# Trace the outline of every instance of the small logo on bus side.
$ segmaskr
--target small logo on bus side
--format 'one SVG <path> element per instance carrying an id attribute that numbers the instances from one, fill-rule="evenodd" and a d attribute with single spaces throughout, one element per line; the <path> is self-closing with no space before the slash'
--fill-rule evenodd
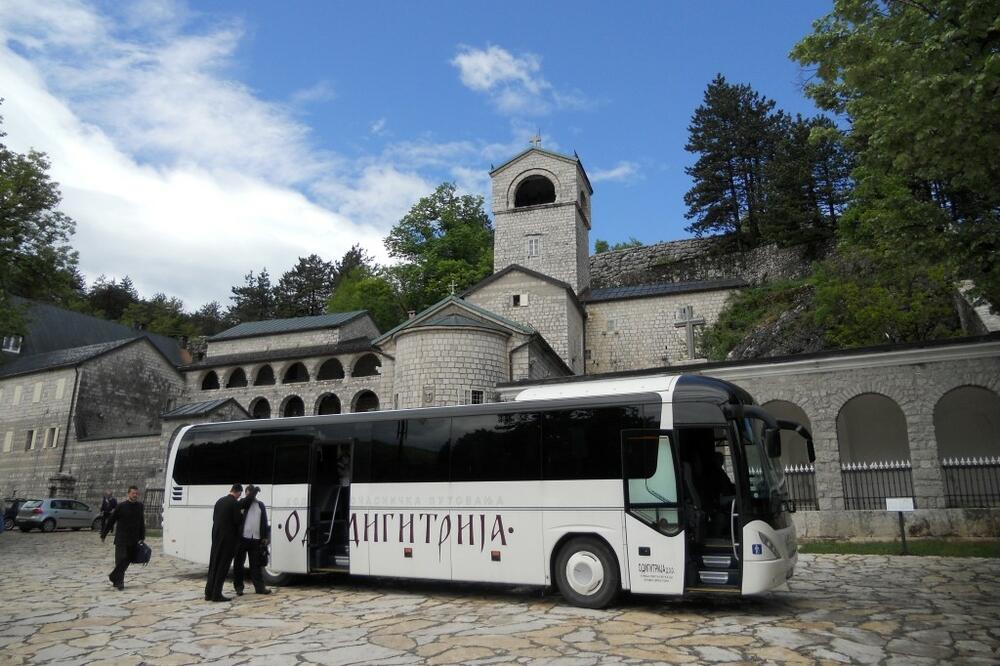
<path id="1" fill-rule="evenodd" d="M 760 544 L 752 544 L 752 554 L 757 555 L 761 555 L 762 553 L 762 545 Z"/>

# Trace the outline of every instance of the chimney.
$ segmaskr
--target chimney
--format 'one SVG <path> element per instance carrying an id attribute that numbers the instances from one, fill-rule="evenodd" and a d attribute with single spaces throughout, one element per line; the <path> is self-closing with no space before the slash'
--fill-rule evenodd
<path id="1" fill-rule="evenodd" d="M 416 312 L 415 310 L 408 310 L 408 319 L 412 319 L 415 318 Z"/>

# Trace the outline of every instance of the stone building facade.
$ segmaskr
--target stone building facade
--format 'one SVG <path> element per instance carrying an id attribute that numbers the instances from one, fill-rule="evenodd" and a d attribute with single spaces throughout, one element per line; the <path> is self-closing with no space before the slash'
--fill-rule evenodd
<path id="1" fill-rule="evenodd" d="M 91 503 L 98 500 L 103 490 L 145 481 L 155 470 L 160 454 L 160 414 L 176 405 L 184 393 L 183 379 L 173 363 L 146 338 L 138 337 L 33 355 L 0 365 L 0 490 L 6 496 L 71 496 Z"/>

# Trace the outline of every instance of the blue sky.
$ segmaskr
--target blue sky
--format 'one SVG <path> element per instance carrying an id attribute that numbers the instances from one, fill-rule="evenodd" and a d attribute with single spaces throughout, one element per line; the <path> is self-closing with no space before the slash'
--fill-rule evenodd
<path id="1" fill-rule="evenodd" d="M 538 128 L 545 148 L 580 156 L 595 186 L 592 239 L 616 241 L 634 236 L 647 243 L 686 237 L 683 195 L 691 184 L 683 169 L 695 159 L 683 149 L 690 117 L 715 73 L 750 84 L 790 113 L 816 113 L 800 89 L 803 75 L 786 53 L 830 7 L 830 2 L 596 3 L 369 3 L 226 1 L 192 3 L 146 0 L 125 4 L 62 0 L 0 4 L 0 72 L 7 143 L 20 151 L 30 146 L 49 152 L 65 196 L 63 208 L 79 222 L 75 244 L 86 276 L 130 274 L 145 296 L 159 290 L 182 297 L 190 309 L 212 299 L 226 303 L 230 288 L 245 272 L 265 266 L 278 275 L 311 251 L 333 260 L 357 241 L 384 260 L 381 238 L 416 199 L 444 180 L 454 180 L 466 191 L 488 195 L 488 169 L 519 152 Z"/>

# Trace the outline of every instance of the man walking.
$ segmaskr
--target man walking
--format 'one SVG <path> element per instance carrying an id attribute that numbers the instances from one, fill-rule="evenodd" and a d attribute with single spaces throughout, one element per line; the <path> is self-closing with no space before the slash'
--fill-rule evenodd
<path id="1" fill-rule="evenodd" d="M 242 520 L 238 504 L 238 500 L 244 490 L 241 484 L 234 484 L 229 493 L 217 501 L 214 508 L 211 546 L 208 577 L 205 589 L 205 601 L 223 602 L 231 599 L 222 595 L 222 589 L 240 539 Z"/>
<path id="2" fill-rule="evenodd" d="M 263 574 L 262 550 L 266 547 L 269 540 L 270 531 L 265 504 L 256 498 L 261 489 L 249 484 L 246 489 L 246 497 L 239 503 L 243 519 L 241 539 L 236 551 L 234 563 L 234 587 L 238 596 L 242 596 L 244 589 L 244 561 L 249 554 L 250 578 L 257 594 L 271 594 L 271 590 L 264 587 Z"/>
<path id="3" fill-rule="evenodd" d="M 136 545 L 145 540 L 144 507 L 143 503 L 138 501 L 139 493 L 138 487 L 133 485 L 128 488 L 126 501 L 116 506 L 103 526 L 100 537 L 103 544 L 108 533 L 116 527 L 114 542 L 115 546 L 115 567 L 109 575 L 109 579 L 115 588 L 119 590 L 124 590 L 124 574 L 134 557 Z"/>
<path id="4" fill-rule="evenodd" d="M 102 532 L 111 515 L 117 506 L 118 503 L 111 490 L 109 489 L 105 491 L 102 501 L 100 511 Z"/>

